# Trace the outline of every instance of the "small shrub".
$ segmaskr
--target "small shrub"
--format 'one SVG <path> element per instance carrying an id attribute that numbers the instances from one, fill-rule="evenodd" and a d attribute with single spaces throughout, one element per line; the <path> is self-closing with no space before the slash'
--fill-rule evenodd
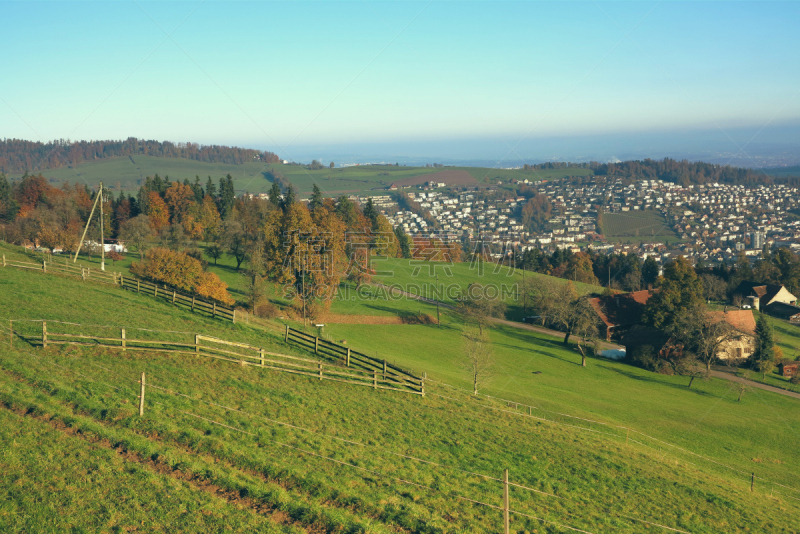
<path id="1" fill-rule="evenodd" d="M 254 308 L 254 313 L 257 317 L 261 318 L 272 319 L 276 318 L 280 313 L 279 308 L 272 303 L 267 300 L 262 300 L 257 303 Z"/>

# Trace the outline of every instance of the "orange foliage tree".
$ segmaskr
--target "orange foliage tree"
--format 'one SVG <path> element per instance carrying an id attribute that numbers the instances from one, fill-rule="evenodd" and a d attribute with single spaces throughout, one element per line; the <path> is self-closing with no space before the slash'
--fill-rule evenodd
<path id="1" fill-rule="evenodd" d="M 227 291 L 227 285 L 214 274 L 203 271 L 202 264 L 196 259 L 184 253 L 158 247 L 149 250 L 146 255 L 144 261 L 132 263 L 130 270 L 136 275 L 167 284 L 177 288 L 196 293 L 201 296 L 210 298 L 226 304 L 231 305 L 234 301 Z"/>
<path id="2" fill-rule="evenodd" d="M 154 232 L 157 233 L 164 227 L 169 224 L 169 209 L 167 205 L 157 192 L 152 191 L 148 193 L 148 210 L 147 214 L 149 218 L 151 226 Z"/>

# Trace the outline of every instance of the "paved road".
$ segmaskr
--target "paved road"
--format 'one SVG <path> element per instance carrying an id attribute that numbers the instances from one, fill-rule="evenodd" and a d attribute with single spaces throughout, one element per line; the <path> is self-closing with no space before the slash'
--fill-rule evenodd
<path id="1" fill-rule="evenodd" d="M 713 366 L 711 373 L 712 377 L 739 383 L 744 383 L 751 387 L 756 388 L 794 398 L 800 399 L 800 393 L 786 390 L 757 382 L 745 379 L 736 375 L 736 370 L 723 366 Z"/>

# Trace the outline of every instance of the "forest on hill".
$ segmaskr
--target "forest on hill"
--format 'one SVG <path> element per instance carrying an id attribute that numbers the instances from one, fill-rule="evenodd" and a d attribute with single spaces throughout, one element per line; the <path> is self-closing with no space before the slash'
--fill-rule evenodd
<path id="1" fill-rule="evenodd" d="M 257 160 L 266 163 L 277 163 L 281 160 L 277 155 L 271 152 L 219 145 L 202 145 L 195 143 L 174 143 L 167 141 L 146 140 L 130 137 L 125 140 L 71 141 L 62 139 L 46 143 L 14 139 L 0 139 L 0 172 L 7 173 L 61 168 L 99 159 L 143 155 L 170 158 L 182 158 L 210 163 L 241 164 Z"/>
<path id="2" fill-rule="evenodd" d="M 773 178 L 763 172 L 758 170 L 701 162 L 680 161 L 669 158 L 659 160 L 649 159 L 611 163 L 590 162 L 586 163 L 551 162 L 523 166 L 524 170 L 537 170 L 583 168 L 589 168 L 598 176 L 606 176 L 631 180 L 659 180 L 679 184 L 683 186 L 716 183 L 740 185 L 756 185 L 773 183 Z"/>

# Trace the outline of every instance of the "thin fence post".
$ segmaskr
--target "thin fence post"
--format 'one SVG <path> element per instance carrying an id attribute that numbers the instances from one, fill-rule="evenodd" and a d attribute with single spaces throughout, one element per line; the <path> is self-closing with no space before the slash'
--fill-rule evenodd
<path id="1" fill-rule="evenodd" d="M 754 490 L 754 477 L 755 479 L 754 471 L 751 475 L 751 484 L 750 491 L 753 492 Z"/>
<path id="2" fill-rule="evenodd" d="M 504 534 L 510 534 L 509 505 L 509 488 L 508 469 L 504 469 L 503 490 L 503 503 L 504 525 Z"/>
<path id="3" fill-rule="evenodd" d="M 346 366 L 349 367 L 350 365 L 350 358 L 351 350 L 348 346 L 347 350 L 346 359 Z"/>
<path id="4" fill-rule="evenodd" d="M 289 333 L 289 326 L 287 323 L 285 326 L 285 342 L 288 343 Z"/>
<path id="5" fill-rule="evenodd" d="M 172 300 L 172 304 L 174 307 L 175 303 L 176 295 L 176 291 L 173 290 Z"/>
<path id="6" fill-rule="evenodd" d="M 200 350 L 200 338 L 199 334 L 196 334 L 195 337 L 195 352 L 198 356 L 199 354 Z"/>
<path id="7" fill-rule="evenodd" d="M 264 367 L 264 350 L 262 347 L 260 350 L 259 348 L 260 362 L 260 366 Z"/>
<path id="8" fill-rule="evenodd" d="M 195 304 L 195 295 L 192 295 L 192 298 L 191 311 L 194 312 Z"/>
<path id="9" fill-rule="evenodd" d="M 236 321 L 236 310 L 234 307 L 232 310 L 232 321 L 235 325 Z"/>
<path id="10" fill-rule="evenodd" d="M 315 354 L 318 354 L 319 344 L 319 337 L 315 337 Z"/>
<path id="11" fill-rule="evenodd" d="M 385 359 L 383 361 L 383 379 L 386 380 L 387 370 L 387 363 Z"/>
<path id="12" fill-rule="evenodd" d="M 425 395 L 425 380 L 427 377 L 425 372 L 424 371 L 422 376 L 421 383 L 421 396 L 424 397 Z"/>
<path id="13" fill-rule="evenodd" d="M 6 264 L 6 259 L 5 254 L 2 255 L 3 263 L 3 267 L 4 267 L 8 266 Z"/>
<path id="14" fill-rule="evenodd" d="M 121 343 L 122 351 L 125 352 L 126 350 L 126 332 L 125 328 L 121 328 Z"/>
<path id="15" fill-rule="evenodd" d="M 157 297 L 158 288 L 157 285 L 154 284 L 154 298 L 158 298 Z"/>
<path id="16" fill-rule="evenodd" d="M 213 305 L 212 318 L 215 318 L 216 316 L 216 303 L 214 302 L 211 304 Z"/>
<path id="17" fill-rule="evenodd" d="M 84 268 L 82 266 L 81 270 L 81 273 L 82 281 L 86 282 L 86 273 Z"/>
<path id="18" fill-rule="evenodd" d="M 377 371 L 373 371 L 373 388 L 376 389 L 377 389 Z"/>
<path id="19" fill-rule="evenodd" d="M 45 273 L 47 272 L 46 265 L 47 264 L 46 260 L 43 260 L 43 272 Z"/>
<path id="20" fill-rule="evenodd" d="M 47 336 L 46 321 L 42 321 L 42 340 L 43 348 L 47 348 Z"/>
<path id="21" fill-rule="evenodd" d="M 137 280 L 137 294 L 140 293 L 140 282 L 141 281 Z"/>
<path id="22" fill-rule="evenodd" d="M 323 369 L 322 364 L 320 361 L 318 364 L 319 376 L 319 377 L 320 382 L 323 378 Z"/>
<path id="23" fill-rule="evenodd" d="M 143 416 L 144 412 L 145 394 L 145 387 L 146 383 L 145 378 L 145 373 L 143 372 L 141 376 L 140 386 L 139 405 L 139 416 Z"/>

